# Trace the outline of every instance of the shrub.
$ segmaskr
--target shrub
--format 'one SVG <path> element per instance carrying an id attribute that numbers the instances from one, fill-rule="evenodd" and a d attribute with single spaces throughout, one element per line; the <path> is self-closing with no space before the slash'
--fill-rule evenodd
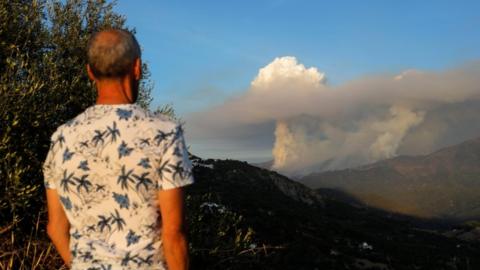
<path id="1" fill-rule="evenodd" d="M 21 258 L 33 250 L 29 246 L 44 236 L 42 222 L 45 218 L 45 200 L 41 167 L 49 147 L 50 137 L 56 128 L 95 102 L 96 92 L 85 71 L 86 59 L 85 47 L 89 36 L 96 31 L 110 27 L 125 28 L 125 18 L 112 10 L 114 4 L 105 0 L 92 1 L 82 0 L 51 1 L 39 0 L 0 0 L 0 157 L 0 239 L 4 240 L 1 245 L 0 268 L 26 268 Z M 144 79 L 141 85 L 139 103 L 145 107 L 149 105 L 152 86 L 149 76 L 148 67 L 144 66 Z M 29 233 L 35 233 L 36 237 Z"/>

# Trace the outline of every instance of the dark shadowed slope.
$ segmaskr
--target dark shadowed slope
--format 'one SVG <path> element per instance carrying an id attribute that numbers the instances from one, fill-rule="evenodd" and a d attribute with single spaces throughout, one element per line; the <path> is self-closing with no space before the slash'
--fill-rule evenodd
<path id="1" fill-rule="evenodd" d="M 187 188 L 187 211 L 191 245 L 193 269 L 453 269 L 480 269 L 480 244 L 475 242 L 463 242 L 454 238 L 447 238 L 433 230 L 421 229 L 408 220 L 389 214 L 360 207 L 356 207 L 324 197 L 320 197 L 308 188 L 274 172 L 252 166 L 246 163 L 232 160 L 202 160 L 193 156 L 195 166 L 194 173 L 197 182 Z"/>
<path id="2" fill-rule="evenodd" d="M 452 146 L 424 156 L 401 156 L 353 169 L 349 169 L 310 174 L 298 180 L 311 188 L 324 188 L 337 190 L 349 194 L 368 205 L 392 211 L 425 217 L 438 217 L 458 219 L 472 219 L 480 217 L 480 138 Z"/>

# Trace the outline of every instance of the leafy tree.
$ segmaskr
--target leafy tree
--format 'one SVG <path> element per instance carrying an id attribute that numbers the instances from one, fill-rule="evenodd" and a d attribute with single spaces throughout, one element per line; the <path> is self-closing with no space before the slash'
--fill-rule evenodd
<path id="1" fill-rule="evenodd" d="M 35 223 L 39 214 L 44 212 L 44 193 L 41 168 L 50 143 L 49 138 L 56 128 L 95 102 L 96 92 L 85 71 L 86 61 L 86 44 L 91 34 L 99 30 L 112 27 L 125 28 L 125 18 L 113 11 L 114 3 L 103 0 L 0 0 L 0 157 L 0 234 L 29 231 Z M 145 64 L 139 99 L 140 105 L 147 107 L 152 99 L 150 95 L 152 87 L 148 68 Z M 12 249 L 24 244 L 22 234 L 17 233 L 14 241 L 10 243 Z M 0 251 L 5 249 L 0 245 Z"/>

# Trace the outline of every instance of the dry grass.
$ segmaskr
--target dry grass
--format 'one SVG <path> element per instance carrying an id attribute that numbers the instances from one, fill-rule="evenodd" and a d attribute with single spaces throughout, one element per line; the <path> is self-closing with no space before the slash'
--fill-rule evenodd
<path id="1" fill-rule="evenodd" d="M 43 229 L 45 224 L 41 219 L 41 215 L 39 214 L 34 227 L 28 232 L 18 231 L 15 225 L 19 222 L 17 220 L 6 226 L 0 228 L 0 270 L 26 270 L 55 269 L 68 269 L 64 266 L 60 257 L 51 243 L 46 236 Z M 29 233 L 29 236 L 18 235 L 23 233 Z"/>

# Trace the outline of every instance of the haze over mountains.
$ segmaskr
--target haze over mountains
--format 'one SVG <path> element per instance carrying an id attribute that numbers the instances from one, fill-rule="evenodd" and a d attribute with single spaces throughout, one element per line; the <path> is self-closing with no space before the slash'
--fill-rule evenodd
<path id="1" fill-rule="evenodd" d="M 376 162 L 372 164 L 350 169 L 313 173 L 302 177 L 298 181 L 312 188 L 322 190 L 328 190 L 341 193 L 370 206 L 395 212 L 422 217 L 432 218 L 469 219 L 480 218 L 480 137 L 459 144 L 442 149 L 428 155 L 412 156 L 401 156 Z"/>

